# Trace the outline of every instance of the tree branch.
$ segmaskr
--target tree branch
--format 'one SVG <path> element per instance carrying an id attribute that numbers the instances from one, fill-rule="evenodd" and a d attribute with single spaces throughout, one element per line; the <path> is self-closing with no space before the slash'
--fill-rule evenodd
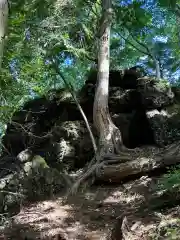
<path id="1" fill-rule="evenodd" d="M 58 65 L 53 60 L 53 66 L 56 71 L 60 76 L 63 80 L 65 84 L 72 96 L 82 116 L 84 120 L 90 136 L 94 150 L 95 154 L 97 150 L 97 147 L 95 139 L 92 132 L 90 128 L 90 126 L 87 119 L 81 106 L 78 101 L 76 96 L 74 92 L 73 85 L 72 87 L 71 83 L 67 82 L 64 76 L 60 70 L 59 69 Z"/>
<path id="2" fill-rule="evenodd" d="M 51 132 L 50 132 L 43 136 L 39 136 L 35 135 L 24 128 L 21 124 L 14 121 L 11 121 L 11 123 L 18 126 L 23 129 L 24 133 L 25 132 L 30 136 L 32 136 L 39 139 L 47 138 L 51 136 L 52 136 Z"/>
<path id="3" fill-rule="evenodd" d="M 123 39 L 130 45 L 140 52 L 144 54 L 149 56 L 149 53 L 144 51 L 140 49 L 132 43 L 131 44 L 131 40 L 130 42 L 127 38 L 123 37 L 123 35 L 122 35 L 119 33 L 118 33 L 122 39 Z"/>
<path id="4" fill-rule="evenodd" d="M 153 59 L 154 59 L 154 57 L 149 49 L 146 45 L 146 44 L 143 43 L 138 40 L 139 39 L 134 38 L 134 37 L 130 32 L 131 37 L 140 45 L 146 49 L 149 56 Z"/>

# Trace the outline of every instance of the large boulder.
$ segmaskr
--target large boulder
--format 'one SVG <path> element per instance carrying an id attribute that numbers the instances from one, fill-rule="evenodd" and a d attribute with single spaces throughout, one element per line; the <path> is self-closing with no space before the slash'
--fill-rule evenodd
<path id="1" fill-rule="evenodd" d="M 154 135 L 154 139 L 155 143 L 161 146 L 167 145 L 180 139 L 180 106 L 179 104 L 175 104 L 173 105 L 168 107 L 163 110 L 160 111 L 156 110 L 147 111 L 147 117 L 153 131 Z"/>
<path id="2" fill-rule="evenodd" d="M 62 159 L 61 155 L 66 156 L 62 162 L 66 162 L 70 167 L 66 167 L 70 170 L 73 166 L 72 162 L 75 162 L 74 166 L 81 166 L 85 163 L 85 159 L 89 160 L 92 156 L 89 155 L 87 151 L 92 152 L 92 148 L 87 147 L 88 151 L 80 150 L 80 148 L 87 149 L 81 144 L 77 144 L 78 140 L 75 142 L 72 137 L 73 136 L 67 137 L 60 136 L 64 132 L 63 122 L 70 122 L 67 131 L 68 133 L 71 124 L 78 126 L 78 121 L 82 121 L 83 119 L 72 97 L 65 89 L 62 90 L 50 91 L 48 96 L 32 100 L 25 104 L 21 110 L 15 113 L 10 124 L 9 124 L 5 135 L 2 140 L 4 148 L 11 152 L 12 156 L 15 157 L 25 148 L 31 148 L 33 153 L 45 157 L 49 164 L 53 163 L 58 163 L 58 168 Z M 135 74 L 131 80 L 135 81 L 131 86 L 132 89 L 125 89 L 121 86 L 110 86 L 109 97 L 109 106 L 111 114 L 116 114 L 125 113 L 133 115 L 129 125 L 134 129 L 134 123 L 139 122 L 142 124 L 146 110 L 160 110 L 174 102 L 174 94 L 166 81 L 157 81 L 153 78 L 149 78 L 145 77 L 141 78 Z M 92 124 L 93 116 L 93 105 L 95 90 L 95 85 L 88 82 L 78 94 L 77 96 L 84 111 L 91 125 Z M 79 134 L 86 138 L 85 142 L 90 142 L 86 145 L 92 145 L 88 133 L 84 134 L 85 130 L 81 130 L 83 134 Z M 144 138 L 143 135 L 133 134 L 131 130 L 131 138 L 138 135 L 140 138 Z M 80 123 L 79 128 L 87 129 Z M 9 155 L 4 150 L 3 157 Z M 123 76 L 129 76 L 130 72 L 124 71 L 127 73 Z M 110 77 L 112 77 L 115 73 L 111 72 Z M 144 132 L 148 134 L 149 130 Z M 56 134 L 60 132 L 62 133 L 60 135 Z M 87 157 L 83 156 L 87 153 Z M 129 83 L 125 86 L 127 87 Z M 56 164 L 52 166 L 57 166 Z"/>
<path id="3" fill-rule="evenodd" d="M 143 78 L 139 78 L 138 80 L 139 82 L 137 90 L 140 93 L 142 101 L 142 105 L 143 105 L 145 109 L 161 109 L 174 103 L 174 94 L 169 83 L 165 80 L 157 80 L 153 78 L 145 77 Z"/>
<path id="4" fill-rule="evenodd" d="M 145 78 L 140 78 L 136 81 L 138 81 L 137 89 L 133 90 L 132 89 L 128 90 L 123 90 L 122 88 L 118 87 L 110 87 L 109 94 L 109 102 L 110 110 L 117 112 L 117 111 L 122 112 L 126 112 L 130 111 L 130 112 L 141 107 L 148 110 L 153 109 L 161 109 L 174 103 L 174 94 L 168 82 L 163 80 L 159 81 L 155 80 L 154 78 L 144 77 Z"/>
<path id="5" fill-rule="evenodd" d="M 4 149 L 9 149 L 14 157 L 26 148 L 30 147 L 37 151 L 37 148 L 42 148 L 46 145 L 48 145 L 51 137 L 51 129 L 54 124 L 58 119 L 59 122 L 68 121 L 81 120 L 83 119 L 76 105 L 71 96 L 70 97 L 66 90 L 57 91 L 57 96 L 54 92 L 50 92 L 48 96 L 34 99 L 26 103 L 20 110 L 16 112 L 12 118 L 12 121 L 8 124 L 6 133 L 3 138 L 2 141 Z"/>
<path id="6" fill-rule="evenodd" d="M 109 82 L 111 87 L 120 87 L 123 89 L 136 89 L 137 85 L 137 79 L 143 76 L 143 73 L 141 67 L 136 66 L 131 68 L 123 70 L 110 70 L 109 75 Z M 89 73 L 88 80 L 87 78 L 86 84 L 91 84 L 95 85 L 97 81 L 97 69 L 91 69 L 91 70 Z"/>
<path id="7" fill-rule="evenodd" d="M 23 194 L 30 200 L 44 199 L 50 197 L 54 194 L 59 192 L 67 187 L 67 183 L 64 178 L 62 173 L 58 172 L 56 169 L 52 168 L 49 167 L 46 162 L 45 159 L 40 156 L 37 155 L 32 158 L 31 162 L 26 162 L 23 166 L 23 170 L 26 176 L 24 179 L 21 179 L 21 183 Z"/>
<path id="8" fill-rule="evenodd" d="M 110 86 L 109 91 L 109 107 L 111 112 L 116 113 L 120 113 L 131 112 L 138 108 L 143 106 L 143 108 L 148 110 L 153 109 L 161 109 L 174 103 L 174 94 L 170 86 L 167 81 L 162 80 L 158 81 L 154 78 L 146 77 L 136 79 L 137 84 L 136 89 L 124 89 L 119 86 Z M 90 112 L 92 116 L 93 108 L 93 104 L 95 92 L 95 85 L 89 83 L 84 86 L 80 93 L 82 101 L 86 102 L 88 108 L 84 108 L 85 112 Z"/>
<path id="9" fill-rule="evenodd" d="M 26 148 L 30 149 L 34 154 L 39 155 L 45 158 L 50 166 L 57 167 L 60 171 L 64 166 L 69 170 L 74 167 L 83 166 L 93 155 L 93 150 L 90 138 L 82 116 L 71 95 L 67 90 L 59 90 L 55 91 L 50 91 L 47 97 L 43 97 L 32 100 L 26 103 L 20 110 L 15 113 L 10 124 L 8 124 L 6 133 L 2 140 L 3 145 L 5 149 L 0 157 L 9 159 L 9 152 L 11 152 L 11 157 L 15 157 Z M 92 118 L 92 111 L 89 110 L 88 103 L 87 101 L 84 102 L 79 99 L 82 103 L 83 109 L 86 109 L 86 114 L 89 111 L 88 120 L 90 115 Z M 8 159 L 7 163 L 12 165 Z M 4 164 L 8 164 L 4 161 Z M 91 108 L 92 110 L 92 103 Z"/>
<path id="10" fill-rule="evenodd" d="M 174 92 L 176 103 L 180 103 L 180 86 L 173 86 L 171 87 L 173 94 Z"/>
<path id="11" fill-rule="evenodd" d="M 53 127 L 52 134 L 53 135 L 50 147 L 50 152 L 49 156 L 50 156 L 47 161 L 51 163 L 52 165 L 53 161 L 57 167 L 62 166 L 66 168 L 66 170 L 72 170 L 85 166 L 83 165 L 92 159 L 94 153 L 92 143 L 86 126 L 84 121 L 65 121 L 65 122 L 57 124 L 57 125 Z M 92 131 L 96 137 L 96 132 L 95 132 L 93 127 L 91 123 L 90 125 Z"/>
<path id="12" fill-rule="evenodd" d="M 0 179 L 0 213 L 8 213 L 11 215 L 18 213 L 21 205 L 24 201 L 29 200 L 34 201 L 51 197 L 58 192 L 63 191 L 69 184 L 71 180 L 68 179 L 65 174 L 60 173 L 55 169 L 49 167 L 46 162 L 42 157 L 37 155 L 30 158 L 23 158 L 22 155 L 27 155 L 27 151 L 21 153 L 21 157 L 17 161 L 17 165 L 19 162 L 19 170 L 15 171 L 12 173 L 6 175 Z"/>
<path id="13" fill-rule="evenodd" d="M 14 174 L 9 174 L 0 179 L 0 213 L 5 213 L 16 214 L 19 212 L 20 208 L 21 200 L 24 196 L 23 197 L 19 191 L 19 185 L 18 174 L 16 173 Z"/>
<path id="14" fill-rule="evenodd" d="M 124 90 L 119 87 L 111 87 L 109 91 L 109 107 L 111 112 L 116 113 L 130 113 L 141 106 L 142 106 L 142 102 L 141 95 L 138 91 L 134 90 Z"/>

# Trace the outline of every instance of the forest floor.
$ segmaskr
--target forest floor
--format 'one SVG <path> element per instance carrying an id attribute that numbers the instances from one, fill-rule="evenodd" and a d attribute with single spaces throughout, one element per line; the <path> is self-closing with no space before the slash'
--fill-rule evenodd
<path id="1" fill-rule="evenodd" d="M 77 195 L 69 197 L 65 202 L 64 196 L 57 196 L 53 199 L 35 203 L 28 203 L 22 207 L 20 213 L 8 220 L 6 225 L 1 229 L 1 235 L 0 239 L 21 240 L 49 239 L 82 240 L 98 240 L 109 239 L 108 236 L 117 221 L 116 219 L 123 213 L 126 215 L 131 234 L 128 239 L 132 240 L 165 239 L 180 239 L 180 206 L 176 205 L 169 208 L 166 206 L 158 207 L 159 200 L 152 196 L 158 191 L 155 188 L 158 178 L 156 177 L 148 177 L 144 176 L 137 180 L 119 185 L 110 185 L 94 186 L 82 193 L 77 193 Z M 168 199 L 163 200 L 170 203 L 174 202 L 174 196 L 170 195 Z M 58 232 L 60 234 L 59 238 L 55 238 Z M 115 237 L 120 240 L 120 236 Z M 173 234 L 172 229 L 176 230 Z M 171 237 L 174 233 L 174 238 Z"/>

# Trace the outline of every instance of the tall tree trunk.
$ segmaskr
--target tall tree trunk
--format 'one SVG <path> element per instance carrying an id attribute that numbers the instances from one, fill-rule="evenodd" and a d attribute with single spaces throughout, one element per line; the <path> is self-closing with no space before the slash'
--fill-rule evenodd
<path id="1" fill-rule="evenodd" d="M 102 6 L 102 15 L 100 27 L 99 41 L 98 66 L 98 82 L 95 95 L 93 111 L 93 116 L 94 124 L 96 128 L 99 133 L 99 145 L 95 156 L 92 160 L 83 174 L 79 176 L 75 183 L 72 187 L 70 191 L 71 195 L 72 194 L 76 193 L 81 183 L 82 183 L 92 175 L 93 173 L 98 174 L 100 164 L 104 164 L 105 157 L 109 156 L 114 154 L 112 153 L 121 153 L 122 150 L 127 150 L 123 145 L 120 131 L 113 123 L 111 119 L 108 106 L 109 84 L 109 69 L 110 47 L 110 33 L 112 13 L 112 0 L 101 0 Z"/>
<path id="2" fill-rule="evenodd" d="M 163 79 L 164 78 L 163 65 L 159 57 L 158 59 L 157 59 L 159 64 L 160 78 Z"/>
<path id="3" fill-rule="evenodd" d="M 0 0 L 0 68 L 1 70 L 3 57 L 4 45 L 6 32 L 7 28 L 8 12 L 9 11 L 8 6 L 8 0 Z"/>
<path id="4" fill-rule="evenodd" d="M 180 24 L 180 6 L 177 5 L 177 11 L 176 16 L 177 28 L 177 32 L 179 45 L 180 47 L 180 26 L 179 28 Z"/>
<path id="5" fill-rule="evenodd" d="M 173 13 L 175 13 L 177 25 L 177 33 L 179 44 L 180 46 L 180 27 L 179 29 L 180 23 L 180 3 L 176 3 L 175 8 L 171 9 Z"/>
<path id="6" fill-rule="evenodd" d="M 109 84 L 109 69 L 110 47 L 110 33 L 112 14 L 112 0 L 102 0 L 102 15 L 100 27 L 99 47 L 98 60 L 98 82 L 95 95 L 94 105 L 93 112 L 93 116 L 94 124 L 99 133 L 100 140 L 99 145 L 99 149 L 103 149 L 103 153 L 113 153 L 120 152 L 122 145 L 121 134 L 119 130 L 113 123 L 111 119 L 108 106 Z"/>
<path id="7" fill-rule="evenodd" d="M 163 66 L 161 64 L 160 69 L 160 78 L 163 79 L 164 77 Z"/>
<path id="8" fill-rule="evenodd" d="M 160 63 L 159 60 L 155 58 L 154 60 L 155 62 L 156 74 L 156 78 L 159 79 L 161 78 Z"/>

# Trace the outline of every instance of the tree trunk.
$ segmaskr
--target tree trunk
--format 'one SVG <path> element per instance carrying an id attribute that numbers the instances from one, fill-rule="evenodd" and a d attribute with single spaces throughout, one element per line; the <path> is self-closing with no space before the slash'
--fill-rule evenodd
<path id="1" fill-rule="evenodd" d="M 160 63 L 159 64 L 160 78 L 163 79 L 164 78 L 163 69 L 163 64 L 161 62 L 160 58 L 159 58 L 156 60 Z"/>
<path id="2" fill-rule="evenodd" d="M 177 29 L 178 41 L 180 47 L 180 27 L 179 29 L 180 23 L 180 8 L 179 6 L 178 11 L 179 14 L 176 15 L 177 27 Z"/>
<path id="3" fill-rule="evenodd" d="M 106 156 L 109 154 L 119 153 L 126 148 L 122 145 L 122 139 L 120 131 L 113 123 L 111 119 L 108 106 L 109 84 L 109 69 L 110 47 L 110 33 L 112 14 L 112 10 L 111 6 L 112 4 L 112 0 L 102 0 L 102 16 L 100 22 L 99 46 L 98 61 L 98 82 L 95 95 L 93 111 L 93 116 L 94 124 L 99 134 L 99 145 L 95 156 L 92 160 L 83 174 L 79 176 L 75 183 L 70 190 L 70 194 L 75 194 L 81 183 L 82 183 L 91 176 L 92 176 L 95 171 L 96 176 L 98 172 L 99 163 L 104 160 L 104 156 Z"/>
<path id="4" fill-rule="evenodd" d="M 1 70 L 3 57 L 4 45 L 6 32 L 8 16 L 8 1 L 6 0 L 0 0 L 0 68 Z"/>
<path id="5" fill-rule="evenodd" d="M 119 130 L 113 123 L 110 116 L 109 111 L 108 105 L 109 85 L 109 69 L 110 47 L 110 33 L 112 13 L 112 6 L 111 0 L 102 0 L 102 15 L 100 29 L 99 43 L 98 64 L 98 82 L 96 91 L 95 96 L 93 112 L 93 116 L 94 124 L 99 133 L 100 140 L 99 145 L 100 149 L 105 153 L 110 153 L 108 152 L 114 153 L 119 152 L 122 145 L 121 134 Z"/>
<path id="6" fill-rule="evenodd" d="M 156 73 L 156 78 L 158 79 L 162 78 L 161 77 L 160 64 L 158 60 L 155 58 L 154 61 L 155 61 Z"/>
<path id="7" fill-rule="evenodd" d="M 161 66 L 160 69 L 160 78 L 163 79 L 164 77 L 163 66 Z"/>
<path id="8" fill-rule="evenodd" d="M 177 32 L 179 47 L 180 45 L 180 31 L 179 27 L 180 21 L 180 4 L 178 3 L 177 2 L 174 9 L 170 9 L 174 12 L 172 13 L 175 13 L 177 25 Z"/>

